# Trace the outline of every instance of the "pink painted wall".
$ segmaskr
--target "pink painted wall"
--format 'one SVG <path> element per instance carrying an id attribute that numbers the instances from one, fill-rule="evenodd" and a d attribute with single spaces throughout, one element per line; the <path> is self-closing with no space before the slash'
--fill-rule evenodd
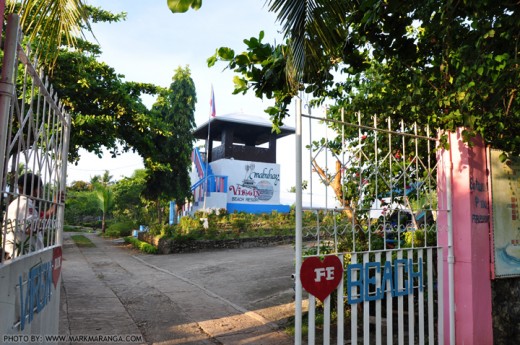
<path id="1" fill-rule="evenodd" d="M 456 307 L 455 322 L 456 344 L 486 345 L 493 344 L 491 295 L 490 232 L 490 206 L 488 192 L 487 155 L 482 140 L 474 140 L 474 144 L 471 148 L 462 142 L 461 129 L 450 135 L 451 150 L 447 151 L 443 150 L 439 153 L 439 161 L 442 166 L 439 171 L 439 208 L 445 207 L 447 203 L 445 176 L 449 172 L 451 160 L 452 210 L 454 261 L 455 303 Z M 445 311 L 444 316 L 445 324 L 446 344 L 449 344 L 449 303 L 447 249 L 448 242 L 447 221 L 447 213 L 441 213 L 438 218 L 440 231 L 439 236 L 439 243 L 444 249 L 444 299 Z"/>

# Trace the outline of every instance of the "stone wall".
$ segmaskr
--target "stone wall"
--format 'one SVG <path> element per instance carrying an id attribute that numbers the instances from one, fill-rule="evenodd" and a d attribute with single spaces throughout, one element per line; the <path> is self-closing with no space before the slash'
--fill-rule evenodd
<path id="1" fill-rule="evenodd" d="M 492 282 L 492 299 L 493 321 L 493 331 L 494 345 L 502 345 L 519 344 L 520 334 L 520 277 L 513 278 L 497 279 Z"/>
<path id="2" fill-rule="evenodd" d="M 294 236 L 277 236 L 250 238 L 245 238 L 222 240 L 191 240 L 175 241 L 172 239 L 166 239 L 152 236 L 147 233 L 142 232 L 138 234 L 138 239 L 149 243 L 157 247 L 159 254 L 183 253 L 205 251 L 209 250 L 222 249 L 250 248 L 257 247 L 264 247 L 274 245 L 290 244 L 294 243 Z"/>

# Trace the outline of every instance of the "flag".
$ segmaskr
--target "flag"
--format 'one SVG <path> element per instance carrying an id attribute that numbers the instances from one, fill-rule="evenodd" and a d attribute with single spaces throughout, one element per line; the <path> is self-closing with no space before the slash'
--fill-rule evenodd
<path id="1" fill-rule="evenodd" d="M 216 116 L 216 112 L 215 99 L 214 94 L 213 85 L 211 85 L 211 91 L 210 108 L 210 115 L 211 117 L 215 117 Z"/>

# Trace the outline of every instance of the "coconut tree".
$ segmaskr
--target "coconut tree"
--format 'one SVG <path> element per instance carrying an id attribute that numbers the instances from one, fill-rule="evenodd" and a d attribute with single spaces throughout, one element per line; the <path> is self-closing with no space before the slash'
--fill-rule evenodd
<path id="1" fill-rule="evenodd" d="M 338 48 L 343 46 L 346 31 L 345 16 L 347 9 L 345 1 L 331 0 L 266 0 L 269 11 L 277 14 L 277 20 L 282 24 L 284 37 L 289 40 L 288 65 L 285 71 L 288 76 L 287 80 L 295 90 L 299 89 L 305 75 L 311 76 L 323 69 L 323 57 L 327 56 L 333 61 L 338 60 L 333 57 L 339 57 L 341 52 Z M 184 13 L 191 8 L 197 10 L 202 6 L 202 0 L 168 0 L 168 7 L 174 13 Z"/>
<path id="2" fill-rule="evenodd" d="M 45 1 L 37 0 L 0 0 L 0 9 L 4 14 L 15 13 L 20 14 L 20 22 L 22 31 L 26 34 L 31 42 L 37 42 L 33 48 L 38 59 L 47 65 L 52 66 L 56 58 L 59 51 L 59 47 L 65 44 L 68 46 L 75 47 L 77 42 L 77 38 L 84 34 L 85 29 L 91 32 L 88 16 L 88 9 L 83 0 L 49 0 Z"/>
<path id="3" fill-rule="evenodd" d="M 102 224 L 101 228 L 103 234 L 106 230 L 106 217 L 110 210 L 114 204 L 114 197 L 112 189 L 112 180 L 113 176 L 109 175 L 109 171 L 105 171 L 104 175 L 100 178 L 93 179 L 92 183 L 94 186 L 94 190 L 98 200 L 98 206 L 102 213 Z"/>

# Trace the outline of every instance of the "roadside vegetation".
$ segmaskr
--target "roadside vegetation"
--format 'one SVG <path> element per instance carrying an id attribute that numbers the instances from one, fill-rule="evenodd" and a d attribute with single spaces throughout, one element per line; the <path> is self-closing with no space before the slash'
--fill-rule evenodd
<path id="1" fill-rule="evenodd" d="M 145 242 L 141 241 L 136 238 L 128 236 L 126 237 L 125 238 L 125 242 L 130 244 L 135 248 L 145 253 L 152 254 L 156 254 L 157 252 L 157 248 L 152 245 Z"/>
<path id="2" fill-rule="evenodd" d="M 192 216 L 184 216 L 177 219 L 176 224 L 169 225 L 169 205 L 165 203 L 161 208 L 162 216 L 157 218 L 157 206 L 140 195 L 144 187 L 143 170 L 137 170 L 133 176 L 113 183 L 110 176 L 96 176 L 91 183 L 77 182 L 69 188 L 65 215 L 66 231 L 84 231 L 88 229 L 101 232 L 104 212 L 106 229 L 102 236 L 113 238 L 132 238 L 125 241 L 150 254 L 156 251 L 141 244 L 133 237 L 133 233 L 144 226 L 149 234 L 155 237 L 170 239 L 180 242 L 203 240 L 230 240 L 242 238 L 256 238 L 282 236 L 294 236 L 296 222 L 294 207 L 287 213 L 274 212 L 261 214 L 253 214 L 242 212 L 229 213 L 224 209 L 209 209 L 197 212 Z M 352 221 L 350 213 L 334 211 L 303 211 L 303 236 L 315 236 L 318 228 L 322 239 L 333 236 L 333 228 L 341 229 L 339 250 L 349 251 L 354 237 L 363 238 L 363 243 L 358 243 L 362 248 L 381 249 L 397 239 L 401 242 L 401 246 L 422 246 L 426 243 L 431 244 L 436 242 L 434 219 L 430 217 L 427 223 L 413 225 L 412 212 L 417 213 L 425 207 L 422 203 L 411 203 L 411 212 L 397 211 L 379 219 L 371 219 L 359 216 L 356 222 L 355 232 L 351 230 Z M 104 208 L 105 203 L 99 203 L 99 194 L 92 191 L 100 179 L 109 180 L 106 184 L 114 198 L 108 209 Z M 305 253 L 311 255 L 317 253 L 318 248 L 310 246 Z M 326 254 L 332 248 L 319 247 L 319 254 Z M 435 205 L 431 205 L 429 209 L 435 209 Z"/>

